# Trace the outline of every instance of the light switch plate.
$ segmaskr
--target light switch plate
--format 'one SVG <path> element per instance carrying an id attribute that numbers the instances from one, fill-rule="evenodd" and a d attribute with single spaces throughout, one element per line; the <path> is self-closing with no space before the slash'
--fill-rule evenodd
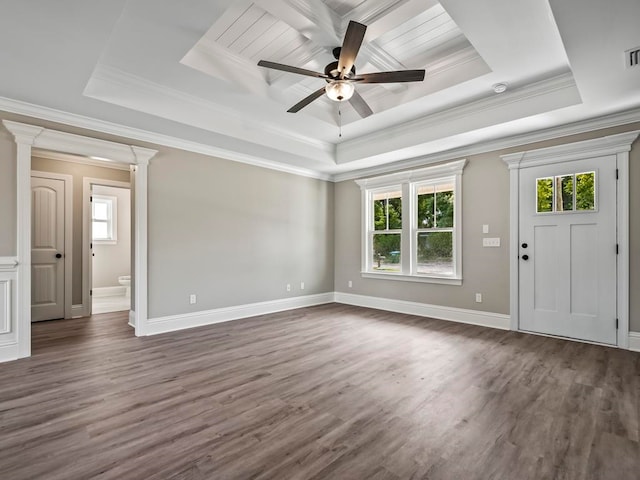
<path id="1" fill-rule="evenodd" d="M 489 225 L 487 224 L 483 224 L 482 227 L 482 233 L 484 234 L 488 234 L 489 232 Z"/>

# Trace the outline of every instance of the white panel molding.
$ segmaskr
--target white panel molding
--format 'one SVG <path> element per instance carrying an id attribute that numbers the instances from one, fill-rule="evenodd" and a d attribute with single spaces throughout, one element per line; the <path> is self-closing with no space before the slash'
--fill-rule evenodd
<path id="1" fill-rule="evenodd" d="M 33 147 L 84 156 L 106 157 L 117 162 L 133 165 L 136 188 L 134 201 L 135 209 L 135 227 L 136 235 L 134 245 L 135 251 L 136 273 L 134 280 L 137 306 L 136 335 L 142 334 L 146 323 L 147 305 L 147 167 L 149 161 L 157 152 L 156 150 L 86 137 L 7 120 L 3 120 L 3 125 L 12 134 L 17 145 L 17 273 L 16 331 L 18 347 L 16 358 L 28 357 L 31 353 L 31 193 L 31 159 Z"/>
<path id="2" fill-rule="evenodd" d="M 393 312 L 426 317 L 505 330 L 510 330 L 510 316 L 503 314 L 435 305 L 392 299 L 337 292 L 335 292 L 335 302 L 339 303 L 383 310 Z"/>
<path id="3" fill-rule="evenodd" d="M 573 135 L 634 123 L 640 121 L 640 108 L 624 112 L 573 123 L 528 133 L 475 144 L 467 146 L 387 164 L 381 166 L 349 171 L 333 175 L 332 180 L 338 182 L 391 172 L 407 168 L 435 163 L 462 157 L 497 151 L 509 148 L 546 141 Z"/>
<path id="4" fill-rule="evenodd" d="M 148 327 L 145 331 L 145 335 L 152 335 L 235 320 L 299 308 L 330 303 L 334 302 L 334 292 L 281 299 L 196 312 L 153 318 L 148 320 Z"/>
<path id="5" fill-rule="evenodd" d="M 107 287 L 93 287 L 93 298 L 97 298 L 115 296 L 121 296 L 125 295 L 126 287 L 124 286 L 111 286 Z"/>
<path id="6" fill-rule="evenodd" d="M 17 332 L 17 277 L 18 261 L 17 257 L 0 257 L 0 362 L 14 360 L 19 358 L 19 348 Z"/>
<path id="7" fill-rule="evenodd" d="M 519 173 L 522 168 L 532 167 L 598 157 L 609 158 L 616 162 L 618 173 L 616 206 L 617 212 L 616 222 L 618 247 L 617 264 L 617 313 L 618 321 L 617 346 L 621 348 L 629 348 L 629 204 L 629 154 L 631 146 L 640 134 L 640 130 L 623 133 L 551 147 L 504 155 L 500 156 L 510 170 L 510 310 L 512 319 L 511 328 L 515 330 L 519 329 L 519 251 Z"/>
<path id="8" fill-rule="evenodd" d="M 628 349 L 632 351 L 640 352 L 640 332 L 629 332 L 628 337 Z"/>

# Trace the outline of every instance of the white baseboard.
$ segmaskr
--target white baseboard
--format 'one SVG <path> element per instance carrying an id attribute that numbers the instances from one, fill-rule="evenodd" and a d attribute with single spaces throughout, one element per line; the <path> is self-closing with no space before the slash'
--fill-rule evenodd
<path id="1" fill-rule="evenodd" d="M 229 307 L 197 312 L 148 319 L 144 334 L 152 335 L 212 324 L 241 319 L 266 314 L 334 302 L 334 292 L 289 298 Z"/>
<path id="2" fill-rule="evenodd" d="M 92 289 L 92 296 L 95 297 L 120 296 L 125 295 L 126 290 L 126 286 L 111 286 L 109 287 L 98 287 Z"/>
<path id="3" fill-rule="evenodd" d="M 510 315 L 458 308 L 383 298 L 352 294 L 339 292 L 335 292 L 335 302 L 340 303 L 377 309 L 400 313 L 415 315 L 462 323 L 482 326 L 505 330 L 510 330 L 511 326 L 510 321 Z"/>
<path id="4" fill-rule="evenodd" d="M 628 337 L 628 350 L 640 352 L 640 332 L 629 332 Z"/>
<path id="5" fill-rule="evenodd" d="M 78 304 L 76 305 L 72 305 L 71 313 L 72 315 L 71 319 L 72 318 L 80 318 L 86 316 L 88 316 L 85 308 L 84 304 Z"/>
<path id="6" fill-rule="evenodd" d="M 128 325 L 135 329 L 135 311 L 131 310 L 129 312 L 129 318 Z"/>

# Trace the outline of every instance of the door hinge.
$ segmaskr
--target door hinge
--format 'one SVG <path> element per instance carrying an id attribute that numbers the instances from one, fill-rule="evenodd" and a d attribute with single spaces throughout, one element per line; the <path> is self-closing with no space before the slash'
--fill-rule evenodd
<path id="1" fill-rule="evenodd" d="M 616 179 L 619 179 L 619 169 L 616 169 Z"/>
<path id="2" fill-rule="evenodd" d="M 91 195 L 90 197 L 90 202 L 94 201 L 93 200 L 93 198 Z"/>
<path id="3" fill-rule="evenodd" d="M 617 317 L 616 319 L 616 329 L 620 328 L 619 327 L 619 321 Z"/>
<path id="4" fill-rule="evenodd" d="M 619 244 L 616 244 L 616 255 L 620 254 L 619 253 Z"/>
<path id="5" fill-rule="evenodd" d="M 92 289 L 90 289 L 90 296 L 92 296 Z"/>

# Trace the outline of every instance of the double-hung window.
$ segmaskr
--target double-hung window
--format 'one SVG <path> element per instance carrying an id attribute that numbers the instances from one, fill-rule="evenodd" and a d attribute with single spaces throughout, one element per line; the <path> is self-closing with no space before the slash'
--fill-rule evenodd
<path id="1" fill-rule="evenodd" d="M 95 243 L 115 244 L 117 240 L 117 223 L 116 219 L 117 209 L 117 197 L 104 195 L 92 195 L 92 238 Z"/>
<path id="2" fill-rule="evenodd" d="M 371 278 L 381 278 L 438 283 L 461 284 L 462 279 L 461 236 L 461 178 L 466 159 L 430 167 L 357 181 L 363 193 L 363 242 L 362 275 Z"/>

